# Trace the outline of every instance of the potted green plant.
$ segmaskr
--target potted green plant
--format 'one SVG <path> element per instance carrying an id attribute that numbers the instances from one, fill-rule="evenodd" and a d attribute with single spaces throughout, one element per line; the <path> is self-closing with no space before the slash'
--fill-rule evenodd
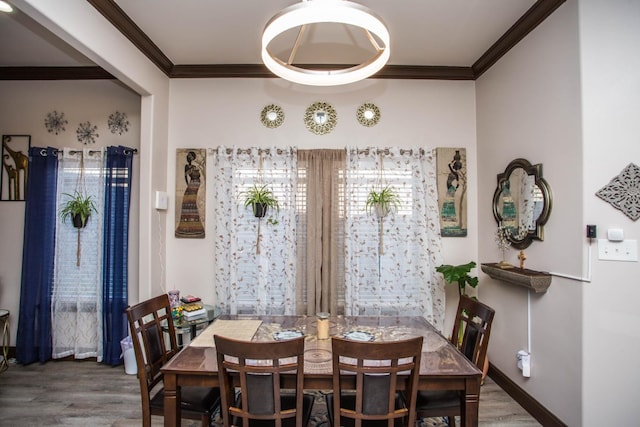
<path id="1" fill-rule="evenodd" d="M 244 196 L 244 206 L 247 207 L 251 206 L 255 217 L 260 219 L 266 216 L 268 208 L 272 208 L 279 212 L 279 204 L 273 193 L 266 184 L 262 185 L 255 184 L 249 189 L 241 194 Z M 260 255 L 260 241 L 261 237 L 260 228 L 261 220 L 258 223 L 258 234 L 256 244 L 256 253 Z M 279 224 L 277 220 L 271 217 L 266 221 L 270 224 L 274 225 Z"/>
<path id="2" fill-rule="evenodd" d="M 91 195 L 85 195 L 76 190 L 74 194 L 62 193 L 69 199 L 64 203 L 60 212 L 61 219 L 65 222 L 67 218 L 71 218 L 74 227 L 79 229 L 85 227 L 88 219 L 93 211 L 97 213 L 96 207 Z"/>
<path id="3" fill-rule="evenodd" d="M 259 186 L 255 183 L 250 189 L 242 193 L 245 199 L 244 202 L 244 206 L 247 207 L 251 206 L 255 217 L 262 218 L 266 215 L 268 207 L 279 211 L 279 204 L 273 193 L 266 184 Z"/>
<path id="4" fill-rule="evenodd" d="M 366 202 L 366 208 L 369 213 L 375 211 L 377 217 L 380 218 L 386 217 L 391 211 L 396 210 L 400 207 L 401 201 L 399 196 L 394 189 L 388 185 L 378 191 L 372 189 L 368 194 Z"/>
<path id="5" fill-rule="evenodd" d="M 476 267 L 476 263 L 472 261 L 466 264 L 452 265 L 444 264 L 436 267 L 436 271 L 443 274 L 445 281 L 450 284 L 453 283 L 457 283 L 458 287 L 459 295 L 466 295 L 466 284 L 473 288 L 476 288 L 479 282 L 477 277 L 468 275 L 472 269 Z"/>
<path id="6" fill-rule="evenodd" d="M 73 225 L 77 230 L 77 260 L 76 264 L 79 268 L 81 261 L 81 244 L 80 233 L 81 229 L 85 227 L 92 212 L 97 212 L 96 207 L 91 195 L 86 195 L 76 190 L 74 194 L 62 193 L 69 198 L 63 205 L 59 215 L 65 223 L 67 218 L 71 218 Z"/>
<path id="7" fill-rule="evenodd" d="M 383 233 L 383 219 L 391 212 L 397 210 L 400 206 L 401 202 L 400 198 L 394 189 L 387 185 L 379 191 L 372 189 L 368 194 L 365 206 L 369 213 L 375 212 L 379 222 L 379 253 L 384 254 Z"/>

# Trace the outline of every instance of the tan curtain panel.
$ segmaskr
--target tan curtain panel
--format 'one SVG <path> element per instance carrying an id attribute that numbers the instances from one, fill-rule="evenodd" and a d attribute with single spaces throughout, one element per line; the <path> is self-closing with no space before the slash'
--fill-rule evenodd
<path id="1" fill-rule="evenodd" d="M 344 246 L 345 192 L 345 150 L 298 150 L 297 208 L 299 216 L 298 220 L 296 304 L 298 314 L 313 315 L 318 312 L 325 311 L 335 315 L 344 313 Z"/>

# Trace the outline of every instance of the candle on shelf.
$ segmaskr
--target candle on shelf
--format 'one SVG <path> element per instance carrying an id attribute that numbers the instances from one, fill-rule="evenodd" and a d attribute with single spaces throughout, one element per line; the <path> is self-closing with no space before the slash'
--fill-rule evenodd
<path id="1" fill-rule="evenodd" d="M 317 339 L 329 339 L 329 313 L 325 312 L 317 313 Z"/>

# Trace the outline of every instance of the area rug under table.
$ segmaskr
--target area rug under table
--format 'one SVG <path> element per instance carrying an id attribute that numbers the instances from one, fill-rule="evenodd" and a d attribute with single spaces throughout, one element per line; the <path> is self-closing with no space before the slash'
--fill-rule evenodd
<path id="1" fill-rule="evenodd" d="M 307 393 L 311 393 L 316 395 L 310 423 L 310 427 L 330 427 L 327 416 L 326 402 L 324 393 L 320 391 L 304 391 Z M 447 427 L 447 423 L 441 418 L 427 418 L 417 421 L 417 427 Z M 216 415 L 211 427 L 222 427 L 222 422 L 218 413 Z M 196 426 L 200 424 L 196 421 Z"/>

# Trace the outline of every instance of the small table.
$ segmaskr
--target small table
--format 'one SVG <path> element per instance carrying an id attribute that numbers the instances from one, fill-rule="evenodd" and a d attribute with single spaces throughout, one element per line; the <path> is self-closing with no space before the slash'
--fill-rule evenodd
<path id="1" fill-rule="evenodd" d="M 4 309 L 0 309 L 0 322 L 2 325 L 2 332 L 1 330 L 2 338 L 2 355 L 1 353 L 2 360 L 0 360 L 0 372 L 5 371 L 8 367 L 8 356 L 10 344 L 10 328 L 9 317 L 10 313 L 9 310 Z"/>
<path id="2" fill-rule="evenodd" d="M 174 328 L 176 332 L 178 344 L 179 348 L 184 346 L 183 339 L 183 335 L 187 330 L 190 334 L 190 340 L 193 340 L 196 336 L 198 326 L 210 324 L 217 316 L 216 310 L 210 305 L 203 304 L 203 306 L 207 312 L 206 316 L 201 317 L 191 320 L 187 320 L 184 316 L 174 320 Z"/>

